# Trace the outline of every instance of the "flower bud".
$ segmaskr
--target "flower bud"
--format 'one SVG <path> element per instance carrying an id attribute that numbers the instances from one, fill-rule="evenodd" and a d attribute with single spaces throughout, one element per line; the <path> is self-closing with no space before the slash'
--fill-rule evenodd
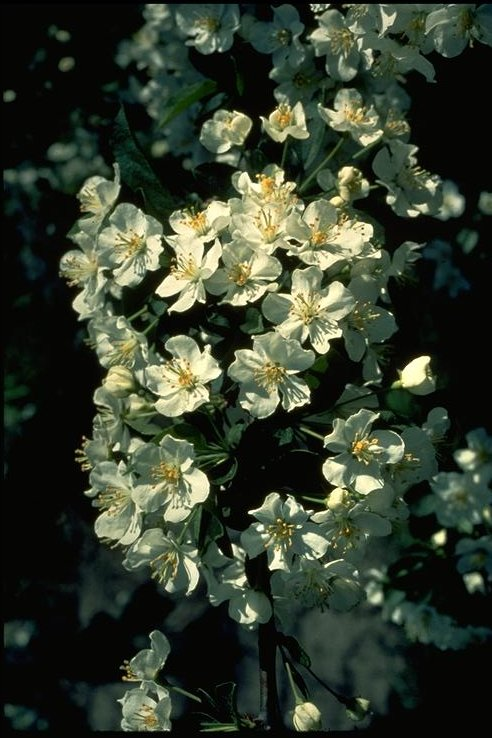
<path id="1" fill-rule="evenodd" d="M 436 387 L 436 379 L 430 367 L 430 356 L 421 356 L 411 361 L 404 369 L 399 372 L 401 378 L 396 382 L 392 384 L 393 388 L 401 387 L 416 395 L 426 395 L 432 393 Z"/>
<path id="2" fill-rule="evenodd" d="M 367 196 L 369 192 L 369 182 L 363 178 L 362 172 L 358 169 L 352 166 L 344 166 L 338 171 L 337 178 L 337 185 L 340 197 L 346 202 L 351 202 L 352 200 Z"/>
<path id="3" fill-rule="evenodd" d="M 126 397 L 136 389 L 135 379 L 132 371 L 126 367 L 121 365 L 117 365 L 109 368 L 107 375 L 103 381 L 104 386 L 110 393 L 119 398 Z"/>
<path id="4" fill-rule="evenodd" d="M 310 702 L 297 704 L 293 714 L 293 725 L 295 730 L 301 732 L 307 732 L 321 729 L 321 714 L 315 704 Z"/>

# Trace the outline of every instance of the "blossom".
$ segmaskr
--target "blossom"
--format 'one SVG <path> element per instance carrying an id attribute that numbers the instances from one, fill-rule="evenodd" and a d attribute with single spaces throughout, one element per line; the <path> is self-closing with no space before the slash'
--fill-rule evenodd
<path id="1" fill-rule="evenodd" d="M 156 271 L 159 267 L 159 256 L 163 250 L 162 239 L 162 225 L 154 218 L 146 214 L 134 205 L 127 203 L 121 203 L 115 209 L 108 219 L 110 225 L 101 231 L 98 238 L 98 245 L 101 251 L 101 264 L 112 269 L 114 280 L 118 285 L 132 287 L 140 284 L 148 271 Z"/>
<path id="2" fill-rule="evenodd" d="M 485 428 L 481 427 L 471 431 L 466 434 L 467 448 L 457 449 L 453 455 L 454 460 L 463 471 L 468 471 L 472 472 L 483 481 L 488 482 L 492 479 L 492 437 L 486 432 Z"/>
<path id="3" fill-rule="evenodd" d="M 80 320 L 93 317 L 95 313 L 103 309 L 107 297 L 108 285 L 108 277 L 104 272 L 99 260 L 99 255 L 94 238 L 81 230 L 72 233 L 70 237 L 80 248 L 67 251 L 60 259 L 59 270 L 60 276 L 66 279 L 69 287 L 77 286 L 80 290 L 72 304 L 73 308 L 79 315 Z"/>
<path id="4" fill-rule="evenodd" d="M 221 251 L 221 243 L 217 238 L 212 246 L 204 256 L 204 243 L 199 239 L 181 241 L 178 236 L 174 243 L 175 256 L 169 273 L 156 289 L 156 294 L 162 297 L 167 297 L 179 293 L 179 298 L 168 310 L 168 312 L 186 312 L 195 302 L 206 303 L 206 296 L 204 282 L 216 271 Z"/>
<path id="5" fill-rule="evenodd" d="M 271 585 L 276 613 L 279 614 L 279 607 L 290 611 L 294 603 L 299 604 L 304 608 L 324 610 L 329 609 L 340 612 L 348 611 L 360 602 L 364 593 L 357 579 L 358 573 L 354 566 L 343 559 L 337 559 L 324 563 L 319 559 L 299 558 L 289 571 L 278 570 L 272 573 Z"/>
<path id="6" fill-rule="evenodd" d="M 119 165 L 115 163 L 113 166 L 114 170 L 114 181 L 109 180 L 101 176 L 97 175 L 88 178 L 83 184 L 77 195 L 80 205 L 80 210 L 84 215 L 78 222 L 78 227 L 83 231 L 91 235 L 95 235 L 102 223 L 106 215 L 110 212 L 118 197 L 120 190 L 120 172 Z"/>
<path id="7" fill-rule="evenodd" d="M 287 217 L 285 226 L 286 234 L 291 240 L 290 247 L 288 253 L 295 256 L 305 263 L 316 266 L 325 271 L 335 264 L 347 260 L 351 261 L 360 254 L 373 235 L 373 229 L 371 225 L 360 221 L 344 220 L 339 225 L 337 208 L 325 200 L 315 200 L 308 205 L 302 214 L 294 212 Z"/>
<path id="8" fill-rule="evenodd" d="M 322 119 L 334 130 L 340 132 L 349 132 L 355 141 L 363 146 L 367 146 L 380 138 L 383 132 L 379 120 L 379 116 L 373 106 L 368 107 L 364 106 L 362 96 L 355 88 L 341 88 L 337 93 L 334 100 L 334 110 L 318 105 L 318 111 Z"/>
<path id="9" fill-rule="evenodd" d="M 88 332 L 97 355 L 102 366 L 106 368 L 121 366 L 130 369 L 142 369 L 147 365 L 149 358 L 149 351 L 146 336 L 134 330 L 128 320 L 123 316 L 110 316 L 102 318 L 95 318 L 89 321 Z"/>
<path id="10" fill-rule="evenodd" d="M 185 42 L 187 46 L 193 46 L 201 53 L 207 55 L 216 52 L 222 53 L 229 50 L 233 44 L 234 36 L 240 25 L 239 16 L 239 7 L 235 4 L 179 4 L 176 11 L 176 22 L 178 27 L 188 38 Z"/>
<path id="11" fill-rule="evenodd" d="M 287 102 L 281 102 L 269 116 L 267 120 L 264 116 L 260 116 L 262 123 L 263 130 L 276 142 L 283 143 L 289 135 L 297 139 L 306 139 L 310 135 L 307 129 L 304 109 L 302 104 L 299 100 L 293 107 Z"/>
<path id="12" fill-rule="evenodd" d="M 282 273 L 282 265 L 275 257 L 254 249 L 245 241 L 236 239 L 224 245 L 222 252 L 223 267 L 218 269 L 206 282 L 205 287 L 212 294 L 224 294 L 221 304 L 226 303 L 236 306 L 243 305 L 258 300 L 266 291 L 278 287 L 274 280 Z"/>
<path id="13" fill-rule="evenodd" d="M 352 487 L 362 495 L 383 486 L 383 472 L 386 464 L 394 464 L 402 460 L 404 452 L 404 444 L 402 439 L 395 431 L 380 430 L 372 431 L 372 424 L 379 418 L 379 414 L 362 408 L 346 420 L 336 418 L 333 423 L 333 431 L 324 438 L 324 445 L 330 450 L 336 452 L 336 456 L 327 459 L 322 466 L 323 475 L 330 483 L 339 487 Z"/>
<path id="14" fill-rule="evenodd" d="M 261 591 L 253 589 L 249 583 L 245 569 L 245 550 L 236 544 L 232 544 L 233 560 L 221 553 L 217 546 L 213 542 L 207 549 L 204 559 L 205 566 L 204 573 L 208 589 L 208 598 L 213 607 L 218 606 L 225 601 L 229 601 L 228 612 L 230 617 L 244 627 L 250 630 L 255 629 L 259 623 L 266 623 L 272 617 L 272 608 L 268 597 Z"/>
<path id="15" fill-rule="evenodd" d="M 454 472 L 441 472 L 431 479 L 430 484 L 433 493 L 425 498 L 419 510 L 419 514 L 428 514 L 434 512 L 440 525 L 450 528 L 454 528 L 467 533 L 471 532 L 474 526 L 483 523 L 485 512 L 492 503 L 492 494 L 488 487 L 486 482 L 475 476 L 473 472 L 458 473 Z"/>
<path id="16" fill-rule="evenodd" d="M 295 270 L 292 275 L 292 294 L 268 294 L 262 304 L 262 311 L 266 318 L 277 325 L 278 332 L 286 338 L 293 338 L 304 344 L 308 337 L 314 349 L 319 353 L 326 353 L 330 347 L 330 340 L 342 336 L 342 331 L 337 322 L 351 311 L 356 302 L 350 293 L 340 282 L 334 281 L 327 288 L 321 289 L 323 274 L 315 265 L 303 270 Z"/>
<path id="17" fill-rule="evenodd" d="M 103 381 L 103 385 L 107 390 L 109 392 L 116 397 L 123 398 L 134 392 L 137 388 L 133 371 L 126 366 L 122 365 L 112 365 L 109 369 L 107 374 Z"/>
<path id="18" fill-rule="evenodd" d="M 202 127 L 199 138 L 204 147 L 213 153 L 221 154 L 227 152 L 234 146 L 241 146 L 244 142 L 250 131 L 252 126 L 252 120 L 246 115 L 237 111 L 231 111 L 220 109 L 215 112 L 212 119 L 206 120 Z"/>
<path id="19" fill-rule="evenodd" d="M 397 215 L 404 217 L 416 217 L 422 214 L 433 215 L 438 213 L 442 203 L 441 182 L 440 178 L 436 175 L 431 174 L 419 166 L 415 154 L 418 150 L 418 147 L 404 143 L 398 140 L 391 140 L 388 146 L 378 152 L 374 158 L 372 166 L 380 184 L 387 188 L 386 201 Z"/>
<path id="20" fill-rule="evenodd" d="M 162 364 L 154 364 L 147 367 L 144 372 L 146 386 L 159 397 L 155 404 L 156 411 L 170 417 L 177 417 L 184 413 L 193 411 L 209 399 L 209 390 L 205 385 L 221 376 L 222 372 L 216 360 L 212 357 L 209 345 L 201 352 L 196 342 L 188 336 L 180 335 L 169 338 L 165 345 L 166 351 L 171 354 L 172 358 Z"/>
<path id="21" fill-rule="evenodd" d="M 149 636 L 151 647 L 140 651 L 129 661 L 125 661 L 121 668 L 125 673 L 122 679 L 127 682 L 132 681 L 138 681 L 142 682 L 141 687 L 145 687 L 147 682 L 154 682 L 162 668 L 170 652 L 170 644 L 166 636 L 158 630 L 153 630 Z"/>
<path id="22" fill-rule="evenodd" d="M 292 495 L 287 495 L 284 500 L 278 492 L 272 492 L 266 496 L 262 506 L 248 512 L 259 521 L 250 525 L 240 536 L 241 544 L 250 558 L 254 558 L 266 550 L 268 558 L 268 565 L 271 570 L 281 569 L 287 571 L 291 569 L 294 557 L 319 558 L 326 552 L 328 545 L 328 540 L 321 535 L 317 526 L 309 521 L 309 513 L 295 499 Z"/>
<path id="23" fill-rule="evenodd" d="M 226 228 L 229 222 L 230 210 L 228 205 L 218 200 L 213 200 L 203 209 L 192 208 L 177 210 L 172 213 L 169 218 L 169 224 L 176 234 L 183 237 L 180 241 L 180 244 L 184 245 L 185 241 L 198 239 L 205 243 L 214 240 L 220 232 Z M 165 239 L 174 247 L 175 238 L 172 236 Z"/>
<path id="24" fill-rule="evenodd" d="M 243 16 L 243 28 L 244 34 L 255 50 L 261 53 L 272 55 L 272 62 L 274 67 L 287 62 L 291 67 L 296 68 L 302 63 L 306 52 L 304 47 L 299 38 L 304 29 L 304 24 L 300 23 L 299 13 L 293 5 L 284 4 L 273 8 L 273 20 L 269 22 L 257 21 L 250 16 Z"/>
<path id="25" fill-rule="evenodd" d="M 188 517 L 194 506 L 202 502 L 208 497 L 210 486 L 206 474 L 194 466 L 194 447 L 189 441 L 174 438 L 170 435 L 164 435 L 159 444 L 147 443 L 139 447 L 132 456 L 132 467 L 138 478 L 136 483 L 134 499 L 144 512 L 153 512 L 164 509 L 163 516 L 166 521 L 179 522 Z"/>
<path id="26" fill-rule="evenodd" d="M 253 338 L 253 349 L 240 349 L 235 352 L 235 360 L 230 366 L 227 373 L 234 380 L 240 383 L 239 403 L 256 418 L 266 418 L 274 412 L 279 402 L 288 412 L 310 401 L 310 389 L 304 380 L 294 375 L 310 366 L 314 361 L 313 351 L 303 349 L 297 340 L 284 338 L 276 333 L 268 333 Z"/>
<path id="27" fill-rule="evenodd" d="M 149 528 L 129 548 L 122 565 L 131 571 L 146 565 L 150 566 L 152 576 L 170 595 L 181 591 L 188 597 L 196 587 L 199 580 L 199 570 L 196 562 L 198 558 L 198 550 L 191 544 L 178 542 L 175 536 L 171 531 L 166 534 L 159 528 Z"/>
<path id="28" fill-rule="evenodd" d="M 436 378 L 432 371 L 430 366 L 431 358 L 426 355 L 414 359 L 399 372 L 400 378 L 391 386 L 396 387 L 401 387 L 416 395 L 426 395 L 431 393 L 435 390 L 436 384 Z"/>
<path id="29" fill-rule="evenodd" d="M 361 54 L 361 41 L 357 34 L 348 28 L 344 15 L 335 9 L 329 9 L 317 18 L 319 26 L 308 36 L 313 45 L 316 56 L 325 56 L 325 66 L 327 74 L 334 79 L 346 82 L 355 77 L 361 65 L 364 66 L 364 58 Z"/>
<path id="30" fill-rule="evenodd" d="M 148 685 L 126 691 L 125 695 L 117 701 L 122 705 L 122 714 L 121 729 L 126 732 L 165 731 L 171 731 L 170 715 L 171 711 L 171 700 L 168 690 L 153 683 L 152 687 Z"/>
<path id="31" fill-rule="evenodd" d="M 445 57 L 452 58 L 463 52 L 467 45 L 473 46 L 474 39 L 492 46 L 492 10 L 489 4 L 483 4 L 478 7 L 473 4 L 451 4 L 439 7 L 427 16 L 425 27 L 425 32 L 432 37 L 436 51 Z"/>
<path id="32" fill-rule="evenodd" d="M 143 520 L 142 511 L 133 499 L 133 475 L 129 473 L 125 463 L 121 460 L 118 465 L 113 461 L 102 461 L 95 466 L 90 475 L 91 490 L 87 494 L 95 497 L 92 504 L 101 511 L 95 522 L 95 534 L 100 538 L 117 542 L 122 545 L 132 544 L 140 534 Z"/>

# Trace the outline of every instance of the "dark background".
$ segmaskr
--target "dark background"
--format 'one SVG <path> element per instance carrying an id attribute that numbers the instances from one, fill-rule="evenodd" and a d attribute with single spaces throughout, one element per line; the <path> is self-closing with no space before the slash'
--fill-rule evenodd
<path id="1" fill-rule="evenodd" d="M 15 101 L 3 104 L 2 139 L 4 170 L 44 170 L 29 187 L 7 181 L 4 189 L 3 260 L 5 419 L 4 442 L 5 483 L 3 508 L 5 649 L 4 654 L 4 697 L 8 728 L 65 734 L 93 730 L 99 706 L 90 695 L 119 681 L 118 664 L 135 653 L 135 633 L 146 634 L 175 607 L 161 598 L 150 583 L 121 572 L 119 552 L 103 551 L 92 532 L 94 512 L 83 493 L 88 481 L 73 460 L 84 433 L 90 435 L 93 415 L 92 393 L 102 376 L 94 356 L 83 343 L 84 329 L 70 305 L 74 294 L 58 276 L 58 260 L 71 246 L 65 235 L 79 214 L 75 194 L 83 182 L 61 177 L 54 183 L 45 172 L 52 166 L 45 153 L 53 142 L 71 140 L 76 110 L 79 121 L 93 136 L 107 165 L 113 161 L 109 144 L 112 121 L 118 109 L 118 92 L 126 87 L 126 73 L 113 62 L 118 43 L 142 26 L 141 4 L 28 4 L 2 5 L 3 88 L 17 91 Z M 490 347 L 490 217 L 473 223 L 481 235 L 477 247 L 467 256 L 457 246 L 455 259 L 472 288 L 452 300 L 444 291 L 433 292 L 431 263 L 419 263 L 419 289 L 398 286 L 392 293 L 399 330 L 393 342 L 395 367 L 422 353 L 432 353 L 443 384 L 429 406 L 444 405 L 453 419 L 452 438 L 461 441 L 467 431 L 483 424 L 491 432 Z M 464 224 L 470 226 L 480 190 L 491 190 L 490 131 L 484 106 L 491 69 L 491 49 L 478 45 L 453 61 L 436 57 L 437 83 L 432 86 L 414 75 L 409 86 L 414 101 L 410 116 L 413 142 L 421 148 L 420 164 L 456 182 L 468 201 L 463 218 L 445 223 L 425 218 L 414 221 L 393 218 L 387 209 L 380 211 L 393 247 L 405 240 L 426 241 L 438 236 L 452 241 Z M 431 648 L 415 646 L 407 651 L 420 690 L 419 707 L 404 709 L 395 695 L 390 712 L 376 727 L 427 726 L 428 715 L 442 723 L 487 711 L 486 679 L 479 670 L 490 665 L 490 649 L 472 649 L 463 654 L 441 653 Z M 238 653 L 233 630 L 220 624 L 217 611 L 190 622 L 179 638 L 168 666 L 180 677 L 203 688 L 231 678 Z M 61 44 L 48 30 L 53 26 L 70 31 L 71 40 Z M 62 73 L 57 66 L 63 56 L 74 56 L 75 67 Z M 214 647 L 214 636 L 222 642 L 219 654 Z"/>

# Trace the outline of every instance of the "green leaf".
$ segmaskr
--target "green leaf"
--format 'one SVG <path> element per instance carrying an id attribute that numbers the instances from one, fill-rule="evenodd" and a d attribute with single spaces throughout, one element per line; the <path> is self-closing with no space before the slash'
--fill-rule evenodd
<path id="1" fill-rule="evenodd" d="M 324 374 L 328 367 L 328 358 L 324 355 L 320 355 L 310 368 L 310 370 L 320 374 Z"/>
<path id="2" fill-rule="evenodd" d="M 318 388 L 320 385 L 320 381 L 315 375 L 308 373 L 304 375 L 304 379 L 309 388 L 313 390 Z"/>
<path id="3" fill-rule="evenodd" d="M 387 392 L 385 396 L 385 402 L 387 407 L 397 415 L 406 418 L 414 417 L 418 411 L 418 405 L 411 393 L 404 389 L 394 389 Z"/>
<path id="4" fill-rule="evenodd" d="M 311 665 L 311 660 L 309 656 L 296 639 L 292 636 L 288 636 L 279 633 L 279 636 L 281 645 L 285 647 L 294 661 L 305 667 L 309 668 Z"/>
<path id="5" fill-rule="evenodd" d="M 168 124 L 171 120 L 197 102 L 202 99 L 215 93 L 217 89 L 217 83 L 210 79 L 205 79 L 185 88 L 171 97 L 167 106 L 165 113 L 159 122 L 159 127 L 163 127 Z"/>
<path id="6" fill-rule="evenodd" d="M 286 428 L 280 428 L 273 433 L 274 437 L 278 439 L 278 445 L 280 446 L 285 445 L 291 443 L 294 437 L 294 430 L 290 427 Z"/>
<path id="7" fill-rule="evenodd" d="M 211 475 L 213 483 L 219 485 L 224 484 L 234 478 L 237 472 L 238 466 L 237 459 L 233 458 L 230 463 L 229 469 L 224 473 L 216 477 Z"/>
<path id="8" fill-rule="evenodd" d="M 165 221 L 175 208 L 175 201 L 158 179 L 130 127 L 124 107 L 122 105 L 115 119 L 112 140 L 114 158 L 120 167 L 122 181 L 135 193 L 142 196 L 144 203 L 144 208 L 146 212 L 161 221 Z"/>
<path id="9" fill-rule="evenodd" d="M 246 310 L 246 319 L 244 323 L 240 325 L 240 330 L 247 334 L 257 334 L 263 332 L 265 328 L 264 327 L 263 317 L 259 310 L 251 307 Z"/>

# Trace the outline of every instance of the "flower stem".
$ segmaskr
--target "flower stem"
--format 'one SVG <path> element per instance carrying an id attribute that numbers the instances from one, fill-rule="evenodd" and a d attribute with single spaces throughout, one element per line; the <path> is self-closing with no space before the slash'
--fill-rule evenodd
<path id="1" fill-rule="evenodd" d="M 158 323 L 160 319 L 161 318 L 157 317 L 142 331 L 142 335 L 147 335 Z"/>
<path id="2" fill-rule="evenodd" d="M 288 136 L 285 140 L 283 147 L 282 155 L 281 159 L 280 168 L 283 170 L 285 166 L 285 162 L 286 160 L 289 141 L 289 137 Z"/>
<path id="3" fill-rule="evenodd" d="M 300 430 L 308 435 L 309 435 L 320 440 L 324 441 L 325 436 L 322 435 L 316 432 L 311 430 L 303 425 L 300 425 Z"/>
<path id="4" fill-rule="evenodd" d="M 342 136 L 337 143 L 327 156 L 315 169 L 300 186 L 298 189 L 299 193 L 302 193 L 316 176 L 329 162 L 333 158 L 340 148 L 345 140 Z"/>

